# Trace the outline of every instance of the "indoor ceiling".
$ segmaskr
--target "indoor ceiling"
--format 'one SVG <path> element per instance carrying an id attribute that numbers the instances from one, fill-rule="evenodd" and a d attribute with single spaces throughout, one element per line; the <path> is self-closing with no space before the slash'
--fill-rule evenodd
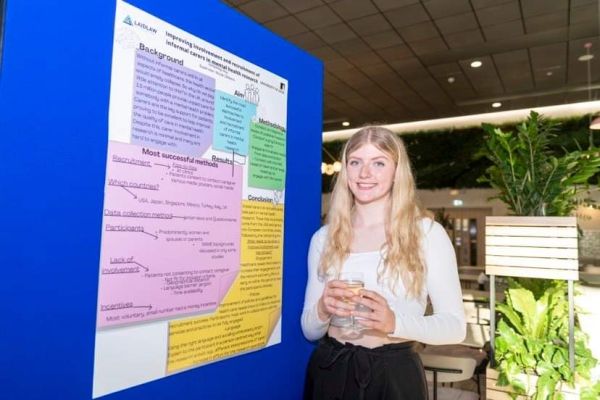
<path id="1" fill-rule="evenodd" d="M 600 56 L 588 62 L 577 59 L 586 53 L 585 44 L 591 43 L 590 53 L 600 54 L 600 0 L 291 0 L 226 0 L 225 2 L 277 34 L 323 60 L 325 66 L 323 131 L 342 129 L 342 121 L 349 121 L 353 128 L 368 123 L 392 123 L 577 102 L 600 98 Z M 482 62 L 479 68 L 470 67 L 475 60 Z M 501 102 L 500 108 L 492 108 L 493 102 Z"/>

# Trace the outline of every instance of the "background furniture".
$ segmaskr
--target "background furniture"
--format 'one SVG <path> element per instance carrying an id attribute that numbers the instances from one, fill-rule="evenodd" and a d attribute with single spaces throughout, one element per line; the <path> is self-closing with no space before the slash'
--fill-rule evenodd
<path id="1" fill-rule="evenodd" d="M 442 355 L 424 351 L 419 353 L 426 372 L 428 384 L 430 388 L 430 397 L 434 400 L 442 399 L 465 400 L 477 399 L 479 397 L 473 392 L 447 387 L 438 388 L 438 383 L 452 383 L 472 379 L 477 362 L 474 358 Z"/>

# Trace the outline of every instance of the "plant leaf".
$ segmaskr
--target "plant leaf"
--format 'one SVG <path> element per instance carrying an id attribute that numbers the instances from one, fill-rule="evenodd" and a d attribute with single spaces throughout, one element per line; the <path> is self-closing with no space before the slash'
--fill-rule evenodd
<path id="1" fill-rule="evenodd" d="M 503 304 L 496 304 L 496 310 L 504 315 L 508 320 L 513 328 L 519 333 L 524 334 L 523 322 L 522 319 L 517 312 L 507 305 Z"/>
<path id="2" fill-rule="evenodd" d="M 536 314 L 536 302 L 532 292 L 526 289 L 508 289 L 508 294 L 510 297 L 513 308 L 521 314 L 523 322 L 523 331 L 527 334 L 533 334 L 533 327 Z"/>

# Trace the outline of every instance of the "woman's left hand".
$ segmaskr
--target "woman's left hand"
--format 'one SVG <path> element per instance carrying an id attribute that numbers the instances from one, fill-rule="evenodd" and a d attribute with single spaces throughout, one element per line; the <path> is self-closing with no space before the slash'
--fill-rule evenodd
<path id="1" fill-rule="evenodd" d="M 369 329 L 373 329 L 387 334 L 392 333 L 395 329 L 395 314 L 390 308 L 385 298 L 376 292 L 364 289 L 360 291 L 360 296 L 354 296 L 353 301 L 372 310 L 370 311 L 353 311 L 351 314 L 358 318 L 357 322 L 362 326 Z"/>

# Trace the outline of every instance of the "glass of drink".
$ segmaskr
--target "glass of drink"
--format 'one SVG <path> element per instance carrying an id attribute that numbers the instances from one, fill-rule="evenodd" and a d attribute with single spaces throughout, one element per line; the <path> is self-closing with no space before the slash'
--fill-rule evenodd
<path id="1" fill-rule="evenodd" d="M 351 290 L 356 296 L 360 296 L 360 290 L 364 288 L 364 280 L 362 272 L 342 272 L 340 275 L 340 280 L 347 285 L 347 289 Z M 346 330 L 344 333 L 351 338 L 360 335 L 360 327 L 357 323 L 354 315 L 350 315 L 348 323 L 346 327 L 345 325 Z M 356 303 L 349 298 L 343 298 L 342 300 L 347 303 L 356 307 Z"/>

